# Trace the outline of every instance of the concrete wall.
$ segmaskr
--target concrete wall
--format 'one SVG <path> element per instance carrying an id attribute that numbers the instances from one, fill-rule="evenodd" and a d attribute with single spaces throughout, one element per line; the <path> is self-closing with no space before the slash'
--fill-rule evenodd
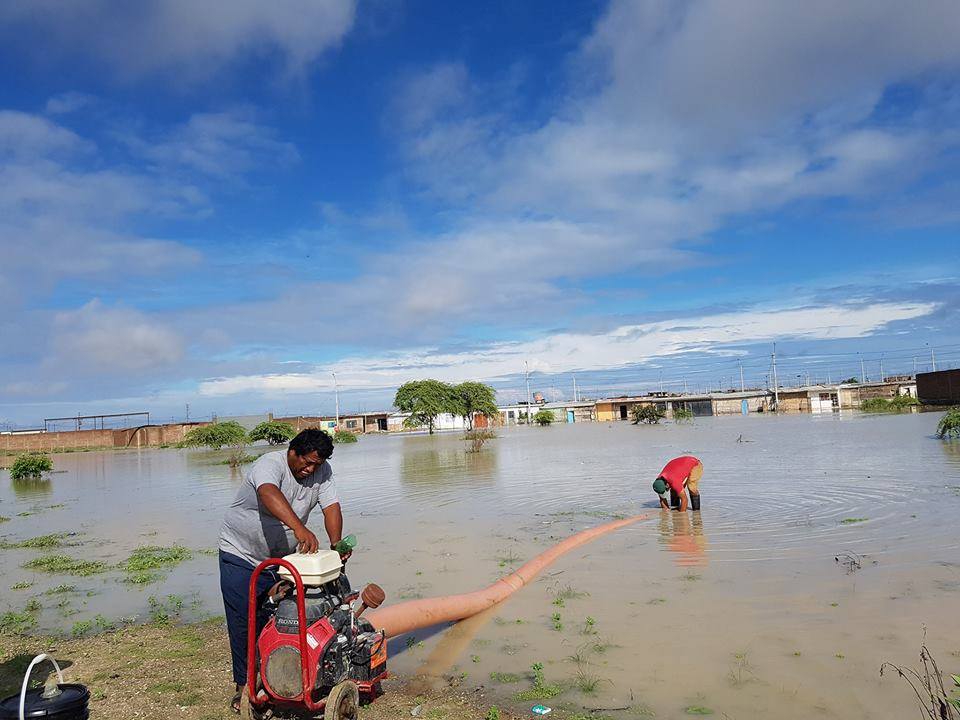
<path id="1" fill-rule="evenodd" d="M 767 398 L 764 396 L 754 396 L 752 397 L 712 398 L 713 415 L 727 415 L 742 414 L 742 401 L 747 400 L 748 413 L 757 413 L 762 407 L 766 412 L 767 406 Z"/>
<path id="2" fill-rule="evenodd" d="M 162 445 L 173 445 L 179 443 L 190 429 L 207 423 L 152 425 L 138 428 L 71 431 L 23 434 L 0 434 L 0 451 L 13 452 L 47 451 L 54 452 L 60 450 L 90 448 L 154 447 Z"/>

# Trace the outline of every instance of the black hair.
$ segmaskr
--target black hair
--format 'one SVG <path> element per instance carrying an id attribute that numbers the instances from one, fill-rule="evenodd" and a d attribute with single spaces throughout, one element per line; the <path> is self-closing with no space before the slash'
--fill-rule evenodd
<path id="1" fill-rule="evenodd" d="M 310 428 L 302 431 L 298 434 L 290 441 L 289 448 L 301 457 L 315 450 L 321 458 L 327 459 L 331 457 L 334 449 L 332 438 L 327 433 L 322 430 Z"/>

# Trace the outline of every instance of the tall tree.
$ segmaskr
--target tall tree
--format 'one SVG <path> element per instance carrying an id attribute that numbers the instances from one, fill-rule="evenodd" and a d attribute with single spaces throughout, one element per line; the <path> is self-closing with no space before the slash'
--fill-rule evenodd
<path id="1" fill-rule="evenodd" d="M 457 396 L 459 405 L 458 412 L 468 423 L 469 429 L 473 430 L 473 419 L 476 414 L 481 414 L 489 418 L 495 417 L 498 413 L 495 397 L 495 390 L 490 386 L 483 383 L 472 381 L 467 381 L 457 385 L 454 389 Z"/>
<path id="2" fill-rule="evenodd" d="M 460 406 L 459 399 L 452 385 L 438 380 L 427 379 L 423 380 L 407 382 L 397 390 L 393 404 L 402 412 L 406 412 L 412 414 L 404 423 L 409 427 L 418 427 L 427 424 L 430 434 L 433 434 L 437 415 L 445 413 L 460 414 Z"/>

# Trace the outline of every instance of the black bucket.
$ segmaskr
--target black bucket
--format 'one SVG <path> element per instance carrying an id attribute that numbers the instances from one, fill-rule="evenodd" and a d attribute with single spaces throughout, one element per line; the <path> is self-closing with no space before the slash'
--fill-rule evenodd
<path id="1" fill-rule="evenodd" d="M 89 716 L 88 703 L 90 695 L 89 691 L 84 685 L 68 683 L 58 685 L 59 695 L 49 698 L 43 698 L 43 688 L 29 690 L 25 696 L 23 718 L 42 718 L 46 720 L 86 720 Z M 0 720 L 20 720 L 20 693 L 0 701 Z"/>
<path id="2" fill-rule="evenodd" d="M 24 677 L 21 693 L 8 697 L 0 701 L 0 720 L 26 720 L 26 718 L 42 718 L 46 720 L 86 720 L 89 716 L 88 706 L 90 694 L 87 688 L 81 684 L 65 683 L 59 666 L 54 659 L 46 655 L 36 656 L 28 667 Z M 46 688 L 27 690 L 28 680 L 33 667 L 43 660 L 49 660 L 55 667 L 58 679 L 55 691 L 48 693 Z M 21 702 L 24 709 L 21 713 Z"/>

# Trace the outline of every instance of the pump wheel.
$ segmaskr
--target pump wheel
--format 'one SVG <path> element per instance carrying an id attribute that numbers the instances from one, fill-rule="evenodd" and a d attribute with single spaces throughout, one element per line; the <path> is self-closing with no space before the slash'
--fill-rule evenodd
<path id="1" fill-rule="evenodd" d="M 325 707 L 324 720 L 358 720 L 359 692 L 357 685 L 349 679 L 335 686 L 328 695 Z"/>
<path id="2" fill-rule="evenodd" d="M 241 694 L 239 712 L 240 720 L 261 720 L 265 716 L 251 704 L 249 692 L 245 686 Z"/>

